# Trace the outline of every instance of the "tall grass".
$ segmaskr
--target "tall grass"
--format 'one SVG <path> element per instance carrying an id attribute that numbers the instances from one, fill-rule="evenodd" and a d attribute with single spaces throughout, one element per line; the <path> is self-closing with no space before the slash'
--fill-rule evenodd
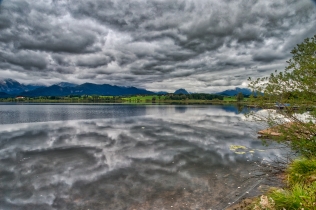
<path id="1" fill-rule="evenodd" d="M 294 161 L 289 167 L 287 172 L 289 185 L 294 185 L 292 184 L 299 183 L 304 184 L 314 182 L 312 181 L 316 181 L 316 159 L 309 159 L 303 158 L 305 159 L 299 159 Z"/>
<path id="2" fill-rule="evenodd" d="M 312 209 L 316 209 L 316 182 L 314 182 L 309 185 L 302 185 L 299 183 L 297 183 L 292 186 L 288 189 L 284 190 L 276 190 L 271 192 L 268 196 L 269 197 L 274 201 L 275 205 L 275 209 L 297 210 L 301 210 L 302 209 L 307 210 Z"/>
<path id="3" fill-rule="evenodd" d="M 316 159 L 299 159 L 290 164 L 286 173 L 287 177 L 286 181 L 288 186 L 284 189 L 279 189 L 269 192 L 266 196 L 262 196 L 260 202 L 259 200 L 253 209 L 258 210 L 275 210 L 279 209 L 284 210 L 316 210 Z"/>

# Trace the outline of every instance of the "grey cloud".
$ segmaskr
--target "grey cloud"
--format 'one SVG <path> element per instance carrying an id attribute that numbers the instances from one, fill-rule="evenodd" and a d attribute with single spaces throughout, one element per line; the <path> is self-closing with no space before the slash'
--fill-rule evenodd
<path id="1" fill-rule="evenodd" d="M 3 40 L 9 42 L 13 42 L 17 49 L 24 49 L 59 52 L 78 53 L 86 51 L 88 47 L 94 43 L 95 37 L 93 33 L 71 25 L 66 26 L 58 24 L 55 16 L 59 14 L 54 14 L 53 9 L 49 10 L 43 7 L 39 7 L 38 3 L 31 6 L 27 1 L 19 1 L 16 4 L 12 3 L 2 4 L 7 8 L 0 8 L 6 12 L 0 14 L 0 20 L 5 23 L 12 22 L 11 27 L 5 31 L 0 37 Z"/>
<path id="2" fill-rule="evenodd" d="M 86 34 L 79 31 L 75 31 L 71 33 L 54 32 L 52 31 L 49 33 L 41 34 L 35 37 L 21 37 L 21 39 L 18 43 L 18 49 L 26 49 L 57 52 L 78 53 L 81 53 L 86 51 L 88 47 L 92 45 L 95 37 L 91 34 Z"/>
<path id="3" fill-rule="evenodd" d="M 290 58 L 290 50 L 305 38 L 313 36 L 315 32 L 316 22 L 315 7 L 311 0 L 254 1 L 243 0 L 233 1 L 200 0 L 150 1 L 101 0 L 85 0 L 71 1 L 67 0 L 45 1 L 16 0 L 2 2 L 0 8 L 0 52 L 6 52 L 6 60 L 0 58 L 0 71 L 9 69 L 18 73 L 32 69 L 34 79 L 39 77 L 45 68 L 45 78 L 57 77 L 61 80 L 76 80 L 79 84 L 88 81 L 102 82 L 106 81 L 113 84 L 124 85 L 127 81 L 131 85 L 160 89 L 153 84 L 159 84 L 166 89 L 175 87 L 171 82 L 181 78 L 181 84 L 199 82 L 201 92 L 211 89 L 202 89 L 210 84 L 227 85 L 238 85 L 244 82 L 248 76 L 261 76 L 270 73 L 276 66 L 283 68 L 286 60 Z M 33 59 L 29 56 L 18 56 L 26 50 L 31 54 L 37 55 L 39 59 Z M 226 77 L 239 75 L 238 82 L 232 82 Z M 257 71 L 246 71 L 250 66 L 259 66 Z M 210 81 L 199 80 L 199 75 L 202 75 Z M 214 77 L 219 77 L 218 82 L 212 81 Z"/>
<path id="4" fill-rule="evenodd" d="M 210 82 L 206 85 L 209 86 L 236 86 L 241 85 L 241 81 L 237 80 L 217 80 Z"/>
<path id="5" fill-rule="evenodd" d="M 0 16 L 0 30 L 3 30 L 10 27 L 12 23 L 11 20 L 2 16 Z"/>
<path id="6" fill-rule="evenodd" d="M 69 61 L 68 61 L 64 58 L 66 57 L 58 54 L 54 54 L 53 56 L 52 54 L 52 59 L 58 64 L 56 65 L 65 66 L 69 65 Z"/>
<path id="7" fill-rule="evenodd" d="M 91 79 L 89 80 L 94 79 L 95 79 L 97 75 L 95 74 L 90 73 L 86 73 L 82 72 L 83 73 L 79 73 L 77 76 L 78 79 L 82 80 L 89 79 L 87 80 Z"/>
<path id="8" fill-rule="evenodd" d="M 108 71 L 102 68 L 101 69 L 97 69 L 93 72 L 95 73 L 99 75 L 99 76 L 102 75 L 110 75 L 116 72 L 114 71 Z"/>
<path id="9" fill-rule="evenodd" d="M 42 70 L 46 68 L 47 66 L 48 61 L 47 60 L 42 54 L 36 52 L 28 51 L 20 51 L 14 54 L 12 53 L 7 53 L 1 52 L 0 55 L 3 59 L 3 62 L 7 63 L 11 63 L 11 64 L 20 66 L 26 69 L 27 70 L 37 69 Z"/>
<path id="10" fill-rule="evenodd" d="M 112 61 L 114 59 L 108 56 L 100 55 L 89 55 L 78 59 L 79 60 L 75 63 L 79 66 L 81 66 L 95 68 L 97 67 L 106 65 Z"/>
<path id="11" fill-rule="evenodd" d="M 272 62 L 276 60 L 284 59 L 285 58 L 289 56 L 289 53 L 282 52 L 278 52 L 275 50 L 258 50 L 252 57 L 254 61 L 265 62 L 265 63 Z"/>
<path id="12" fill-rule="evenodd" d="M 195 70 L 194 72 L 193 70 L 189 71 L 182 70 L 178 72 L 174 72 L 173 71 L 172 76 L 181 77 L 188 77 L 195 74 Z"/>
<path id="13" fill-rule="evenodd" d="M 64 67 L 60 66 L 62 67 L 56 67 L 58 68 L 54 69 L 55 71 L 61 74 L 73 74 L 75 71 L 75 69 L 71 67 Z"/>

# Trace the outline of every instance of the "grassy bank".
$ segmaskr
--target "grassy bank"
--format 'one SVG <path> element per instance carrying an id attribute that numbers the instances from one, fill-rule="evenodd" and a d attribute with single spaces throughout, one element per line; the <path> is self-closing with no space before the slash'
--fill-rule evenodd
<path id="1" fill-rule="evenodd" d="M 269 191 L 266 195 L 263 195 L 259 198 L 251 205 L 247 209 L 262 210 L 267 210 L 265 209 L 274 210 L 282 209 L 291 210 L 309 210 L 316 209 L 316 158 L 309 159 L 305 158 L 301 158 L 296 160 L 291 163 L 285 173 L 285 177 L 286 187 L 283 189 L 273 189 Z"/>

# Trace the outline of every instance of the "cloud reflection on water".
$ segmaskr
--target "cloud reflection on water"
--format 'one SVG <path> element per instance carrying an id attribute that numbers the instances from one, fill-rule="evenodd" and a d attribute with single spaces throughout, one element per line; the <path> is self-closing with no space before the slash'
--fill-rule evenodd
<path id="1" fill-rule="evenodd" d="M 173 205 L 177 209 L 204 209 L 213 207 L 226 200 L 227 195 L 243 183 L 250 185 L 246 181 L 249 171 L 254 170 L 251 162 L 258 161 L 269 156 L 280 155 L 280 151 L 275 149 L 266 150 L 259 141 L 253 138 L 253 131 L 249 124 L 241 120 L 242 116 L 215 106 L 142 106 L 144 115 L 103 119 L 63 121 L 35 123 L 2 125 L 0 129 L 0 205 L 5 209 L 158 209 L 168 208 Z M 264 153 L 257 151 L 239 155 L 230 150 L 230 145 L 240 145 L 255 149 L 265 149 Z"/>

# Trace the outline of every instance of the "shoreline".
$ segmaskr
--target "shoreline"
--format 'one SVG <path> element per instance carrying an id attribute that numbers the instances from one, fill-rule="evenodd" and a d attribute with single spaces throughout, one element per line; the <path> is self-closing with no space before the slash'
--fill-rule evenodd
<path id="1" fill-rule="evenodd" d="M 209 105 L 234 105 L 247 106 L 247 102 L 243 102 L 227 101 L 220 102 L 214 101 L 201 100 L 183 101 L 172 100 L 155 102 L 156 103 L 148 102 L 136 102 L 116 101 L 80 101 L 62 100 L 58 101 L 50 100 L 43 101 L 38 100 L 36 101 L 0 101 L 0 104 L 8 103 L 9 104 L 49 104 L 47 103 L 56 104 L 66 104 L 64 103 L 71 104 L 120 104 L 141 105 L 178 105 L 176 104 L 183 105 L 200 105 L 198 104 L 204 105 L 202 104 Z"/>

